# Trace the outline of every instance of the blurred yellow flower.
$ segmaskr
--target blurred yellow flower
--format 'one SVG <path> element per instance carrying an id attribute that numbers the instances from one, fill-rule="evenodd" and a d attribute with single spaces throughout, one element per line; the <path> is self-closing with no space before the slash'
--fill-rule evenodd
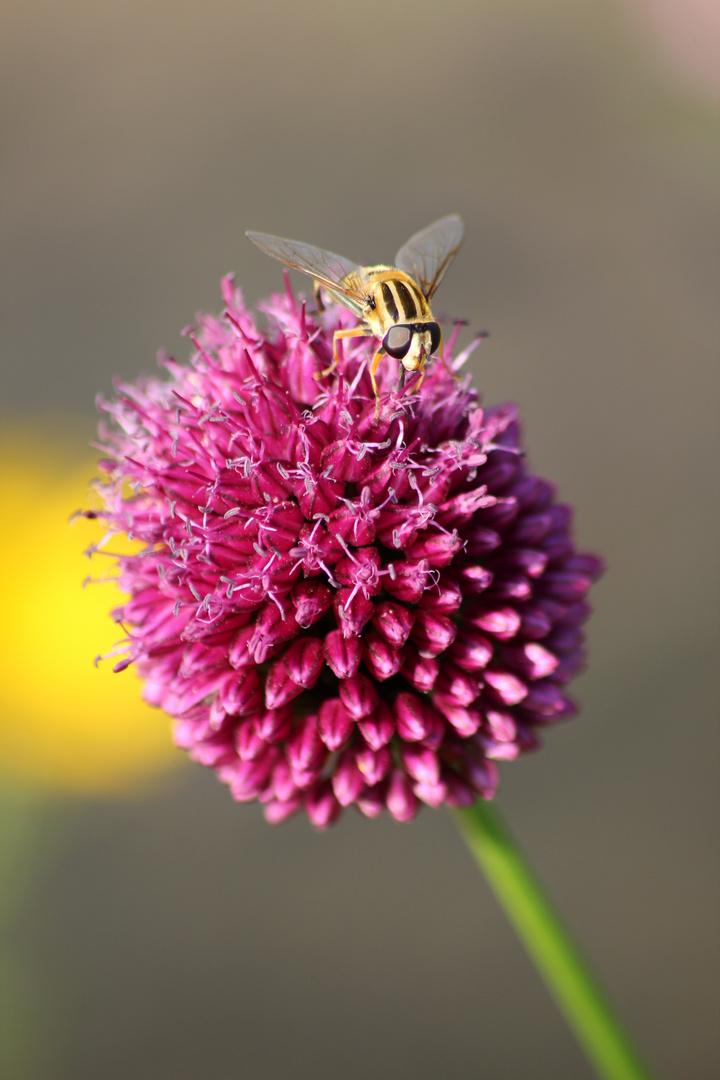
<path id="1" fill-rule="evenodd" d="M 140 701 L 141 685 L 130 670 L 114 675 L 111 660 L 94 665 L 96 655 L 108 652 L 124 632 L 108 615 L 124 598 L 112 580 L 81 587 L 87 577 L 113 576 L 113 560 L 97 554 L 91 562 L 82 552 L 103 535 L 100 523 L 80 518 L 68 524 L 74 510 L 96 504 L 87 484 L 97 471 L 91 452 L 79 453 L 70 440 L 52 439 L 38 427 L 5 430 L 0 438 L 0 565 L 2 569 L 2 612 L 0 636 L 0 773 L 49 788 L 90 794 L 125 790 L 183 758 L 172 745 L 168 717 Z"/>

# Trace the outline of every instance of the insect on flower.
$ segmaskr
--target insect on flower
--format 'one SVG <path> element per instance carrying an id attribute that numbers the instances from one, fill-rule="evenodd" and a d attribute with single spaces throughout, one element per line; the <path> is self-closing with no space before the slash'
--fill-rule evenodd
<path id="1" fill-rule="evenodd" d="M 289 266 L 313 277 L 318 305 L 322 310 L 320 289 L 325 288 L 361 320 L 362 325 L 335 331 L 333 338 L 333 360 L 330 366 L 318 374 L 319 379 L 331 374 L 339 363 L 337 341 L 341 338 L 373 336 L 382 342 L 371 360 L 370 373 L 376 398 L 376 416 L 379 412 L 380 400 L 375 374 L 384 353 L 400 361 L 399 388 L 403 385 L 406 371 L 420 371 L 420 376 L 414 389 L 418 390 L 423 380 L 425 361 L 438 351 L 442 357 L 442 332 L 431 311 L 430 302 L 462 240 L 464 227 L 459 215 L 448 215 L 412 236 L 396 255 L 394 265 L 359 266 L 340 256 L 304 243 L 256 232 L 246 232 L 247 237 L 261 250 Z"/>

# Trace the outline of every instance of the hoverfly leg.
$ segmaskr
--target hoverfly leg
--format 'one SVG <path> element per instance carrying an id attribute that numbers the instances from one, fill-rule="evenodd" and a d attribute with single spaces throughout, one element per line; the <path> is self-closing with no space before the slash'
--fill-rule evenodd
<path id="1" fill-rule="evenodd" d="M 369 371 L 376 401 L 375 408 L 375 420 L 379 419 L 380 407 L 380 392 L 375 377 L 375 373 L 384 354 L 384 350 L 381 346 L 374 355 L 370 365 Z"/>
<path id="2" fill-rule="evenodd" d="M 314 281 L 314 295 L 318 312 L 325 312 L 325 306 L 324 302 L 322 298 L 321 285 L 318 281 Z"/>
<path id="3" fill-rule="evenodd" d="M 328 376 L 335 370 L 339 363 L 339 357 L 337 349 L 337 339 L 364 336 L 369 336 L 371 332 L 362 327 L 354 327 L 335 331 L 333 335 L 333 360 L 329 367 L 315 374 L 315 379 L 321 379 Z"/>
<path id="4" fill-rule="evenodd" d="M 422 364 L 419 369 L 420 371 L 420 376 L 416 383 L 413 385 L 412 390 L 413 393 L 417 393 L 419 390 L 424 380 L 425 376 L 424 364 Z"/>
<path id="5" fill-rule="evenodd" d="M 405 382 L 406 372 L 404 365 L 400 362 L 399 369 L 397 388 L 397 392 L 402 391 Z"/>

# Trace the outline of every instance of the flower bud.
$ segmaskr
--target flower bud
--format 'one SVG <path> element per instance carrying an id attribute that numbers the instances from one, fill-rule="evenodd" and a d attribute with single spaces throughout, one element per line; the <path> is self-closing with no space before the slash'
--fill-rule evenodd
<path id="1" fill-rule="evenodd" d="M 347 544 L 359 547 L 372 544 L 375 539 L 375 527 L 372 521 L 358 514 L 355 507 L 344 505 L 330 516 L 329 529 Z"/>
<path id="2" fill-rule="evenodd" d="M 554 570 L 545 574 L 542 579 L 544 590 L 550 597 L 561 601 L 572 602 L 583 597 L 589 589 L 593 580 L 589 575 L 574 571 L 564 571 Z"/>
<path id="3" fill-rule="evenodd" d="M 447 799 L 447 788 L 445 782 L 440 780 L 435 783 L 427 782 L 416 782 L 413 786 L 413 792 L 421 801 L 434 808 L 438 808 Z"/>
<path id="4" fill-rule="evenodd" d="M 493 573 L 484 566 L 473 564 L 458 567 L 456 572 L 460 589 L 466 598 L 474 597 L 484 592 L 493 582 Z"/>
<path id="5" fill-rule="evenodd" d="M 345 637 L 341 630 L 334 630 L 326 635 L 324 646 L 325 657 L 330 668 L 339 679 L 347 679 L 356 674 L 362 655 L 362 646 L 360 640 L 356 637 Z"/>
<path id="6" fill-rule="evenodd" d="M 393 818 L 400 822 L 408 822 L 416 815 L 418 807 L 418 800 L 412 789 L 412 785 L 408 776 L 399 770 L 394 770 L 391 776 L 386 797 L 386 805 Z"/>
<path id="7" fill-rule="evenodd" d="M 365 779 L 356 762 L 354 753 L 350 750 L 346 750 L 339 759 L 332 777 L 332 785 L 335 796 L 340 805 L 344 807 L 353 803 L 364 788 L 366 783 Z"/>
<path id="8" fill-rule="evenodd" d="M 386 745 L 375 751 L 368 746 L 361 746 L 355 752 L 355 761 L 366 785 L 371 787 L 383 780 L 392 767 L 392 756 Z"/>
<path id="9" fill-rule="evenodd" d="M 193 642 L 184 652 L 178 673 L 184 678 L 189 678 L 200 672 L 204 673 L 215 666 L 224 665 L 227 658 L 227 647 L 222 645 L 209 647 L 201 642 Z"/>
<path id="10" fill-rule="evenodd" d="M 286 745 L 287 758 L 293 770 L 305 770 L 316 765 L 316 763 L 324 758 L 325 754 L 318 729 L 318 718 L 313 714 L 300 720 L 288 739 Z"/>
<path id="11" fill-rule="evenodd" d="M 237 759 L 231 742 L 227 734 L 223 733 L 219 735 L 214 735 L 195 742 L 189 747 L 188 754 L 193 761 L 211 768 L 217 768 Z"/>
<path id="12" fill-rule="evenodd" d="M 534 476 L 521 478 L 513 487 L 513 494 L 524 511 L 531 513 L 544 510 L 555 495 L 555 486 L 542 478 Z"/>
<path id="13" fill-rule="evenodd" d="M 484 676 L 487 693 L 505 705 L 516 705 L 527 696 L 528 690 L 527 685 L 509 671 L 495 667 L 486 669 Z"/>
<path id="14" fill-rule="evenodd" d="M 285 802 L 281 802 L 275 799 L 268 802 L 264 808 L 264 815 L 269 824 L 279 824 L 284 822 L 301 808 L 302 804 L 302 798 L 298 796 Z"/>
<path id="15" fill-rule="evenodd" d="M 333 598 L 331 589 L 316 579 L 300 581 L 292 590 L 292 599 L 295 609 L 295 616 L 297 624 L 304 629 L 308 628 L 331 607 Z"/>
<path id="16" fill-rule="evenodd" d="M 335 576 L 340 585 L 359 588 L 365 597 L 377 595 L 381 589 L 381 580 L 379 575 L 380 557 L 375 548 L 360 548 L 352 556 L 340 560 L 335 567 Z"/>
<path id="17" fill-rule="evenodd" d="M 340 682 L 339 687 L 340 698 L 346 710 L 354 720 L 359 720 L 370 715 L 378 704 L 378 693 L 373 682 L 367 677 L 363 675 L 357 675 Z"/>
<path id="18" fill-rule="evenodd" d="M 306 476 L 303 482 L 296 484 L 295 493 L 304 516 L 309 519 L 313 519 L 319 516 L 326 516 L 334 509 L 337 499 L 343 496 L 344 484 L 340 482 L 333 482 L 322 477 L 312 476 Z"/>
<path id="19" fill-rule="evenodd" d="M 307 768 L 299 768 L 295 767 L 291 769 L 293 782 L 300 791 L 306 792 L 315 788 L 322 778 L 323 772 L 322 760 L 317 763 Z"/>
<path id="20" fill-rule="evenodd" d="M 515 760 L 520 754 L 520 747 L 514 741 L 499 741 L 494 739 L 479 732 L 476 737 L 478 745 L 487 759 L 498 760 Z"/>
<path id="21" fill-rule="evenodd" d="M 248 651 L 253 657 L 256 664 L 264 663 L 277 647 L 294 637 L 298 631 L 298 627 L 292 607 L 288 602 L 279 606 L 272 601 L 268 601 L 259 612 L 252 637 L 247 642 Z"/>
<path id="22" fill-rule="evenodd" d="M 420 606 L 426 610 L 440 614 L 451 615 L 461 606 L 463 598 L 462 592 L 458 583 L 450 578 L 446 580 L 442 578 L 424 593 L 420 601 Z"/>
<path id="23" fill-rule="evenodd" d="M 182 719 L 173 721 L 173 743 L 179 748 L 187 750 L 203 739 L 218 733 L 214 726 L 206 720 L 202 721 Z"/>
<path id="24" fill-rule="evenodd" d="M 381 700 L 372 714 L 358 721 L 358 726 L 367 744 L 374 750 L 378 750 L 389 742 L 395 732 L 396 725 L 392 710 L 388 704 Z"/>
<path id="25" fill-rule="evenodd" d="M 364 636 L 362 653 L 365 664 L 372 676 L 380 681 L 383 681 L 398 673 L 403 663 L 403 654 L 401 650 L 393 647 L 383 638 L 378 634 L 368 634 Z"/>
<path id="26" fill-rule="evenodd" d="M 446 725 L 442 714 L 432 705 L 425 703 L 425 712 L 427 724 L 427 728 L 426 733 L 421 742 L 423 746 L 434 751 L 438 750 L 446 736 Z"/>
<path id="27" fill-rule="evenodd" d="M 433 751 L 421 746 L 411 744 L 401 747 L 401 759 L 406 770 L 411 777 L 421 783 L 435 784 L 439 782 L 440 776 L 440 762 L 436 755 Z"/>
<path id="28" fill-rule="evenodd" d="M 506 646 L 503 650 L 503 660 L 519 672 L 524 677 L 533 680 L 540 679 L 552 674 L 557 669 L 559 661 L 557 657 L 542 645 L 536 642 L 529 642 L 523 645 L 513 646 Z"/>
<path id="29" fill-rule="evenodd" d="M 264 710 L 253 719 L 255 730 L 260 738 L 266 742 L 274 744 L 282 742 L 289 736 L 292 724 L 293 712 L 291 704 L 287 704 L 281 708 Z"/>
<path id="30" fill-rule="evenodd" d="M 318 638 L 306 637 L 294 641 L 285 652 L 283 659 L 286 669 L 293 682 L 303 689 L 309 689 L 314 686 L 318 678 L 324 662 L 323 643 Z"/>
<path id="31" fill-rule="evenodd" d="M 291 555 L 301 561 L 304 573 L 308 577 L 327 572 L 322 568 L 332 566 L 343 556 L 344 551 L 337 537 L 326 529 L 319 520 L 313 523 L 304 525 L 300 531 L 296 547 L 291 550 Z"/>
<path id="32" fill-rule="evenodd" d="M 229 782 L 230 791 L 233 798 L 239 802 L 249 801 L 257 797 L 263 790 L 269 779 L 277 759 L 278 751 L 274 748 L 270 748 L 264 756 L 251 760 L 237 762 L 233 769 L 233 775 Z"/>
<path id="33" fill-rule="evenodd" d="M 543 716 L 550 717 L 556 716 L 562 713 L 566 704 L 566 700 L 559 687 L 553 682 L 547 680 L 533 683 L 523 701 L 523 707 Z"/>
<path id="34" fill-rule="evenodd" d="M 353 596 L 353 590 L 349 588 L 342 588 L 335 594 L 334 607 L 339 627 L 344 637 L 359 637 L 364 626 L 372 616 L 374 611 L 373 603 L 359 591 Z"/>
<path id="35" fill-rule="evenodd" d="M 484 726 L 493 740 L 497 742 L 511 742 L 516 739 L 518 732 L 517 724 L 511 713 L 507 710 L 490 709 L 486 709 Z"/>
<path id="36" fill-rule="evenodd" d="M 456 532 L 450 534 L 425 531 L 406 549 L 409 557 L 414 560 L 426 560 L 432 567 L 443 567 L 449 565 L 453 560 L 455 556 L 464 546 L 464 542 Z"/>
<path id="37" fill-rule="evenodd" d="M 422 654 L 430 656 L 436 656 L 448 649 L 455 639 L 457 632 L 457 625 L 446 616 L 420 609 L 416 613 L 415 621 L 410 636 Z"/>
<path id="38" fill-rule="evenodd" d="M 298 796 L 300 790 L 293 780 L 292 771 L 289 764 L 286 759 L 280 758 L 275 765 L 271 776 L 270 791 L 279 802 L 283 803 L 291 800 Z"/>
<path id="39" fill-rule="evenodd" d="M 542 639 L 550 633 L 554 620 L 551 613 L 545 610 L 545 605 L 532 601 L 521 606 L 519 612 L 521 619 L 520 633 L 524 638 L 537 639 Z M 557 605 L 559 612 L 564 610 L 561 605 Z"/>
<path id="40" fill-rule="evenodd" d="M 226 673 L 214 669 L 209 672 L 204 672 L 188 682 L 179 682 L 178 688 L 179 692 L 170 694 L 170 703 L 163 701 L 163 708 L 172 705 L 172 715 L 181 716 L 188 713 L 213 694 L 224 684 L 227 678 Z"/>
<path id="41" fill-rule="evenodd" d="M 397 648 L 401 648 L 408 639 L 415 620 L 415 614 L 400 604 L 389 602 L 383 602 L 375 606 L 373 618 L 373 625 L 377 632 L 381 635 L 392 645 Z"/>
<path id="42" fill-rule="evenodd" d="M 496 555 L 493 561 L 495 568 L 512 571 L 516 570 L 530 578 L 538 578 L 543 574 L 548 562 L 548 556 L 546 552 L 533 549 L 517 547 L 509 549 Z"/>
<path id="43" fill-rule="evenodd" d="M 428 586 L 430 564 L 426 559 L 422 559 L 418 562 L 413 562 L 406 560 L 399 560 L 388 565 L 389 572 L 384 581 L 384 586 L 387 592 L 398 600 L 407 603 L 417 604 Z"/>
<path id="44" fill-rule="evenodd" d="M 255 626 L 251 624 L 242 628 L 238 633 L 232 642 L 229 648 L 228 657 L 230 663 L 235 669 L 254 664 L 255 662 L 249 646 L 255 635 Z"/>
<path id="45" fill-rule="evenodd" d="M 439 508 L 437 520 L 446 528 L 458 527 L 464 525 L 472 519 L 478 510 L 495 505 L 497 499 L 493 496 L 488 494 L 486 484 L 471 491 L 461 493 L 444 502 Z"/>
<path id="46" fill-rule="evenodd" d="M 498 548 L 501 543 L 501 537 L 498 532 L 492 529 L 477 525 L 468 530 L 468 537 L 466 547 L 466 554 L 473 559 L 484 557 L 488 553 Z"/>
<path id="47" fill-rule="evenodd" d="M 507 601 L 520 602 L 530 599 L 533 593 L 531 581 L 523 574 L 506 571 L 497 571 L 494 575 L 491 588 L 488 595 L 494 601 Z"/>
<path id="48" fill-rule="evenodd" d="M 484 524 L 501 533 L 510 526 L 518 518 L 519 506 L 516 499 L 512 496 L 505 498 L 498 498 L 493 507 L 480 511 L 476 517 Z"/>
<path id="49" fill-rule="evenodd" d="M 517 609 L 507 606 L 492 608 L 481 608 L 473 612 L 468 612 L 467 619 L 469 624 L 500 640 L 505 641 L 511 639 L 517 634 L 521 624 L 521 617 Z"/>
<path id="50" fill-rule="evenodd" d="M 242 669 L 227 679 L 218 694 L 219 701 L 227 714 L 233 716 L 243 716 L 256 712 L 262 705 L 263 694 L 260 679 L 255 669 L 250 667 Z"/>
<path id="51" fill-rule="evenodd" d="M 303 687 L 297 684 L 289 674 L 283 658 L 274 661 L 267 673 L 265 689 L 265 704 L 268 709 L 279 709 L 303 692 Z"/>
<path id="52" fill-rule="evenodd" d="M 327 748 L 332 751 L 339 749 L 347 740 L 354 728 L 354 719 L 339 699 L 335 698 L 324 701 L 320 708 L 318 720 L 320 737 Z"/>
<path id="53" fill-rule="evenodd" d="M 470 708 L 457 704 L 455 700 L 440 693 L 436 693 L 433 698 L 435 706 L 445 717 L 459 735 L 464 738 L 474 735 L 480 726 L 482 719 L 481 714 L 477 708 Z"/>
<path id="54" fill-rule="evenodd" d="M 398 733 L 402 739 L 412 742 L 418 742 L 425 738 L 431 732 L 432 726 L 429 716 L 423 704 L 416 695 L 409 693 L 400 693 L 395 700 L 394 709 Z"/>
<path id="55" fill-rule="evenodd" d="M 402 670 L 403 677 L 416 689 L 423 693 L 430 693 L 434 688 L 440 669 L 440 664 L 437 659 L 421 655 L 416 649 L 406 647 L 404 654 L 405 658 Z"/>
<path id="56" fill-rule="evenodd" d="M 539 543 L 548 533 L 552 524 L 552 519 L 549 513 L 541 513 L 537 514 L 529 514 L 521 518 L 519 522 L 513 527 L 507 535 L 508 542 L 514 545 L 533 544 Z"/>
<path id="57" fill-rule="evenodd" d="M 356 804 L 363 814 L 368 818 L 373 819 L 379 816 L 385 808 L 385 793 L 386 785 L 380 784 L 372 788 L 366 788 L 357 799 Z"/>
<path id="58" fill-rule="evenodd" d="M 490 641 L 474 630 L 466 629 L 459 632 L 449 652 L 455 664 L 467 672 L 474 672 L 483 670 L 491 660 L 493 652 L 493 647 Z"/>
<path id="59" fill-rule="evenodd" d="M 480 677 L 465 671 L 448 662 L 443 665 L 441 676 L 437 683 L 437 691 L 456 704 L 466 706 L 471 705 L 480 695 L 483 683 Z"/>
<path id="60" fill-rule="evenodd" d="M 308 793 L 305 799 L 305 808 L 311 822 L 316 828 L 323 829 L 333 824 L 343 810 L 333 791 L 329 780 L 324 780 L 314 790 Z"/>

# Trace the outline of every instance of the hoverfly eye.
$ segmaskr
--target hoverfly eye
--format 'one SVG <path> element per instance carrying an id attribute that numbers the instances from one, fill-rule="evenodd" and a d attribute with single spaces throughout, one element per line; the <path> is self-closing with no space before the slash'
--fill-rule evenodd
<path id="1" fill-rule="evenodd" d="M 431 344 L 431 355 L 436 353 L 441 343 L 441 331 L 440 327 L 437 323 L 433 322 L 426 325 L 426 329 L 430 332 Z"/>
<path id="2" fill-rule="evenodd" d="M 409 350 L 413 334 L 412 328 L 404 325 L 395 325 L 388 330 L 383 341 L 383 347 L 390 356 L 396 359 L 401 359 L 405 357 Z"/>

